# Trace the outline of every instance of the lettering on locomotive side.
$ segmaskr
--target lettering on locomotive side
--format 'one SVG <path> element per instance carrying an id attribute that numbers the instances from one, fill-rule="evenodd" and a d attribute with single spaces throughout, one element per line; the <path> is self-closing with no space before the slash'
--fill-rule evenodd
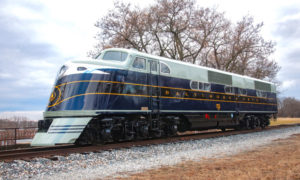
<path id="1" fill-rule="evenodd" d="M 221 109 L 221 105 L 220 104 L 216 104 L 216 109 L 219 111 Z"/>

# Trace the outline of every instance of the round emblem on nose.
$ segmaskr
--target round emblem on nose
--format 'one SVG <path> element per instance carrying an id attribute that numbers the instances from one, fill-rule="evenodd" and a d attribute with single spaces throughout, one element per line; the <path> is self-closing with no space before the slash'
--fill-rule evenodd
<path id="1" fill-rule="evenodd" d="M 61 98 L 61 91 L 59 87 L 57 86 L 56 85 L 51 95 L 50 94 L 49 103 L 48 107 L 52 107 L 56 105 L 59 101 Z"/>
<path id="2" fill-rule="evenodd" d="M 56 98 L 56 94 L 55 91 L 53 91 L 50 97 L 50 102 L 51 102 Z"/>

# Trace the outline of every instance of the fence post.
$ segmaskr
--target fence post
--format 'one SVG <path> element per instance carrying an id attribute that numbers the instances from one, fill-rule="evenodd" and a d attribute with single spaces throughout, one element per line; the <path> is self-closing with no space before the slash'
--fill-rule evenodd
<path id="1" fill-rule="evenodd" d="M 18 143 L 16 142 L 17 140 L 17 128 L 15 128 L 15 145 Z"/>
<path id="2" fill-rule="evenodd" d="M 0 128 L 0 147 L 2 146 L 15 145 L 17 144 L 17 140 L 22 139 L 32 139 L 34 136 L 37 130 L 37 128 L 35 127 L 26 127 L 21 129 L 19 128 Z"/>

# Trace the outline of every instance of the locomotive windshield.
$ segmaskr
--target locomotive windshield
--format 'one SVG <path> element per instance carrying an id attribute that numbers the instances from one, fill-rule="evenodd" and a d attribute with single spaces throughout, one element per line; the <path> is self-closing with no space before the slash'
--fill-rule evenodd
<path id="1" fill-rule="evenodd" d="M 128 53 L 119 51 L 109 51 L 105 52 L 105 53 L 102 58 L 102 60 L 108 60 L 121 61 L 125 61 L 128 55 Z"/>

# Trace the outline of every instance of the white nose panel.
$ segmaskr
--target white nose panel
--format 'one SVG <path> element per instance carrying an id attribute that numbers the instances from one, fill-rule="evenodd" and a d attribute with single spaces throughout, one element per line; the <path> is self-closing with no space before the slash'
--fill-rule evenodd
<path id="1" fill-rule="evenodd" d="M 76 140 L 80 135 L 86 126 L 92 118 L 93 117 L 88 117 L 83 118 L 55 118 L 52 123 L 47 132 L 37 132 L 31 144 L 31 146 L 52 146 L 56 144 L 70 144 L 75 143 Z"/>

